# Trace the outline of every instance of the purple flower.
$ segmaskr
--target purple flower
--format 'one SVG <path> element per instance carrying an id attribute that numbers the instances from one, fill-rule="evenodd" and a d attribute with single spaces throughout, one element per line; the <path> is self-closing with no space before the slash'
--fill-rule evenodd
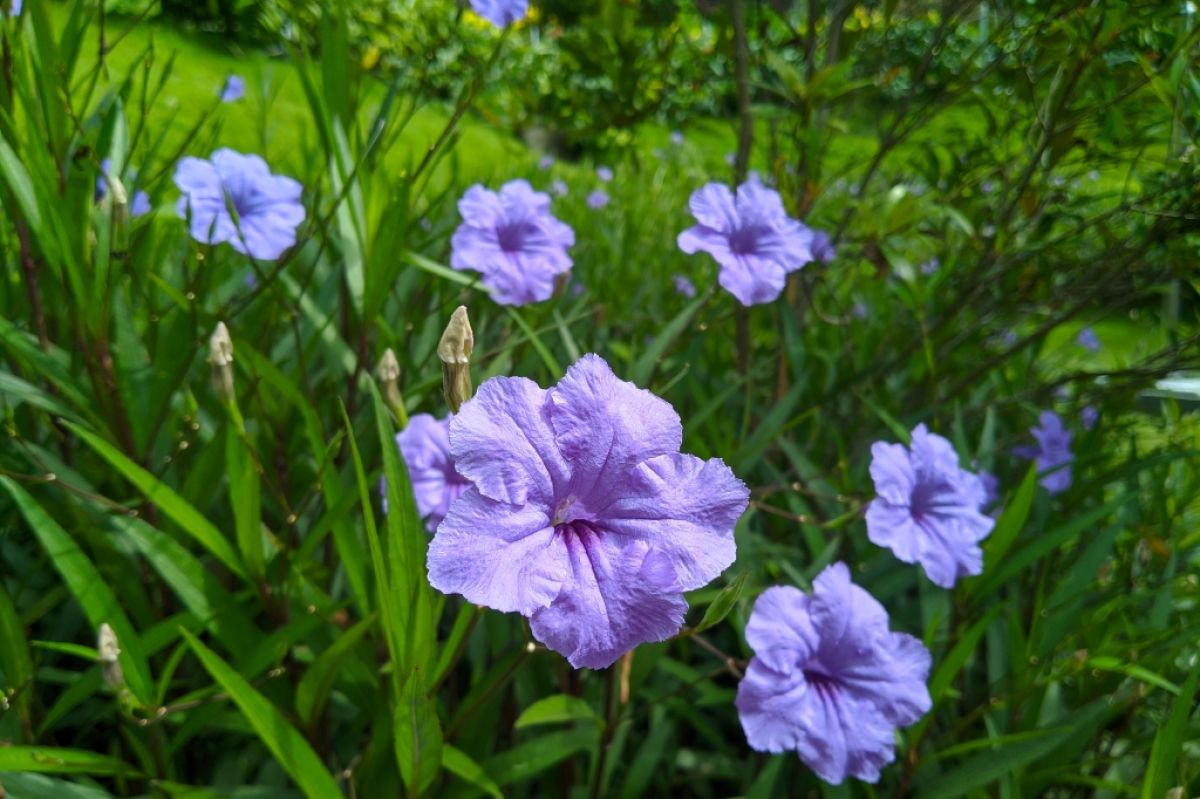
<path id="1" fill-rule="evenodd" d="M 1039 482 L 1050 494 L 1057 494 L 1067 490 L 1072 484 L 1071 464 L 1074 458 L 1070 450 L 1072 435 L 1064 426 L 1060 417 L 1052 411 L 1043 411 L 1039 416 L 1040 425 L 1029 429 L 1038 444 L 1035 446 L 1021 446 L 1014 449 L 1014 454 L 1018 457 L 1034 460 L 1040 473 L 1045 473 Z"/>
<path id="2" fill-rule="evenodd" d="M 616 377 L 602 358 L 588 354 L 575 363 L 557 385 L 547 391 L 525 378 L 499 377 L 488 379 L 450 422 L 450 445 L 457 470 L 473 484 L 454 504 L 430 544 L 427 560 L 431 585 L 446 593 L 459 593 L 475 604 L 528 616 L 534 636 L 578 667 L 605 668 L 640 643 L 666 640 L 680 629 L 687 606 L 683 593 L 707 584 L 735 560 L 734 526 L 748 504 L 748 489 L 720 459 L 705 460 L 679 452 L 683 427 L 670 404 Z"/>
<path id="3" fill-rule="evenodd" d="M 1006 345 L 1010 346 L 1016 344 L 1018 340 L 1018 335 L 1015 331 L 1008 329 L 1003 332 L 1001 336 L 1002 342 Z"/>
<path id="4" fill-rule="evenodd" d="M 992 473 L 985 470 L 979 470 L 977 474 L 983 486 L 985 495 L 985 500 L 982 507 L 990 507 L 1000 500 L 1000 483 L 998 477 Z"/>
<path id="5" fill-rule="evenodd" d="M 1085 430 L 1093 430 L 1099 419 L 1099 412 L 1094 406 L 1088 405 L 1083 408 L 1080 413 L 1081 424 Z"/>
<path id="6" fill-rule="evenodd" d="M 940 268 L 940 261 L 936 256 L 920 265 L 920 271 L 926 275 L 932 275 L 937 273 Z"/>
<path id="7" fill-rule="evenodd" d="M 146 192 L 141 190 L 136 190 L 132 199 L 129 208 L 131 218 L 138 218 L 144 216 L 152 210 L 151 202 Z"/>
<path id="8" fill-rule="evenodd" d="M 551 185 L 551 190 L 556 196 L 563 197 L 569 193 L 569 188 L 567 183 L 561 179 L 555 179 Z"/>
<path id="9" fill-rule="evenodd" d="M 827 264 L 833 261 L 836 256 L 836 250 L 827 231 L 820 230 L 812 230 L 813 237 L 810 247 L 813 257 L 823 263 Z"/>
<path id="10" fill-rule="evenodd" d="M 596 210 L 602 209 L 608 205 L 610 201 L 609 195 L 603 189 L 596 189 L 588 195 L 586 202 L 589 208 Z"/>
<path id="11" fill-rule="evenodd" d="M 990 180 L 986 180 L 981 183 L 980 189 L 982 193 L 986 195 L 991 194 L 994 190 L 994 183 Z"/>
<path id="12" fill-rule="evenodd" d="M 727 165 L 731 167 L 735 165 L 737 156 L 735 152 L 729 152 L 724 156 L 724 160 Z"/>
<path id="13" fill-rule="evenodd" d="M 853 305 L 851 309 L 851 315 L 857 319 L 864 320 L 868 318 L 869 310 L 866 304 L 860 300 L 857 300 Z"/>
<path id="14" fill-rule="evenodd" d="M 555 163 L 553 156 L 546 154 L 539 159 L 538 166 L 541 171 L 548 171 L 553 167 Z"/>
<path id="15" fill-rule="evenodd" d="M 489 288 L 496 302 L 507 305 L 519 305 L 545 300 L 553 296 L 555 277 L 571 269 L 572 261 L 567 251 L 576 242 L 573 230 L 550 214 L 550 196 L 536 191 L 526 180 L 513 180 L 503 185 L 497 194 L 478 184 L 467 190 L 457 205 L 464 220 L 452 237 L 451 267 L 461 270 L 475 270 L 481 274 L 483 285 Z"/>
<path id="16" fill-rule="evenodd" d="M 612 169 L 606 166 L 601 166 L 596 169 L 596 175 L 599 180 L 606 183 L 611 181 L 614 175 Z"/>
<path id="17" fill-rule="evenodd" d="M 178 163 L 174 176 L 175 183 L 183 193 L 176 208 L 181 217 L 190 218 L 190 233 L 198 241 L 210 244 L 227 242 L 237 251 L 262 260 L 276 260 L 296 242 L 296 229 L 305 219 L 305 209 L 301 201 L 302 186 L 290 177 L 272 175 L 265 161 L 257 155 L 245 155 L 223 147 L 214 152 L 210 161 L 187 156 Z"/>
<path id="18" fill-rule="evenodd" d="M 930 432 L 922 424 L 913 429 L 910 447 L 880 441 L 873 444 L 870 471 L 877 495 L 868 508 L 866 516 L 868 538 L 877 545 L 890 548 L 898 559 L 907 563 L 920 563 L 929 579 L 940 587 L 951 589 L 959 577 L 981 574 L 984 559 L 978 542 L 990 535 L 995 522 L 981 512 L 986 500 L 986 489 L 978 476 L 959 467 L 957 456 L 949 440 Z"/>
<path id="19" fill-rule="evenodd" d="M 687 276 L 676 274 L 673 279 L 674 285 L 676 292 L 688 298 L 694 298 L 697 292 L 694 284 Z"/>
<path id="20" fill-rule="evenodd" d="M 524 18 L 528 10 L 528 0 L 470 0 L 470 4 L 473 11 L 499 28 L 503 28 Z"/>
<path id="21" fill-rule="evenodd" d="M 680 131 L 676 130 L 671 132 L 670 136 L 670 140 L 673 145 L 678 146 L 682 145 L 684 142 L 684 134 Z"/>
<path id="22" fill-rule="evenodd" d="M 1101 342 L 1093 329 L 1089 326 L 1081 328 L 1076 338 L 1076 343 L 1088 351 L 1094 353 L 1099 351 L 1101 347 Z"/>
<path id="23" fill-rule="evenodd" d="M 780 194 L 751 179 L 739 186 L 736 196 L 723 184 L 711 183 L 693 193 L 688 204 L 698 224 L 678 235 L 678 247 L 689 255 L 702 250 L 709 253 L 720 265 L 719 283 L 746 306 L 774 301 L 779 296 L 786 282 L 786 275 L 813 260 L 811 230 L 786 215 Z"/>
<path id="24" fill-rule="evenodd" d="M 411 416 L 408 426 L 395 437 L 410 478 L 418 512 L 426 521 L 427 530 L 434 533 L 453 503 L 471 484 L 457 473 L 450 451 L 448 432 L 450 416 L 440 420 L 427 413 Z M 381 492 L 384 496 L 383 510 L 387 513 L 386 494 L 386 482 L 381 482 Z"/>
<path id="25" fill-rule="evenodd" d="M 7 4 L 4 0 L 0 0 L 0 3 L 5 3 L 5 7 L 9 10 L 5 12 L 0 11 L 1 15 L 16 17 L 21 13 L 23 0 L 8 0 Z"/>
<path id="26" fill-rule="evenodd" d="M 149 198 L 145 191 L 136 190 L 129 205 L 130 218 L 138 218 L 150 212 L 152 208 Z M 107 196 L 109 173 L 111 169 L 111 160 L 106 158 L 101 161 L 101 169 L 96 179 L 95 194 L 95 201 L 99 202 Z M 131 178 L 136 176 L 136 172 L 131 172 Z"/>
<path id="27" fill-rule="evenodd" d="M 851 582 L 848 568 L 841 562 L 829 566 L 815 578 L 811 595 L 789 586 L 770 587 L 757 599 L 745 635 L 755 654 L 738 689 L 735 705 L 751 748 L 775 754 L 793 750 L 821 779 L 836 785 L 849 776 L 871 782 L 878 781 L 880 768 L 894 760 L 894 729 L 914 723 L 933 706 L 926 684 L 931 665 L 931 655 L 917 637 L 888 630 L 888 613 L 868 592 Z"/>
<path id="28" fill-rule="evenodd" d="M 222 90 L 220 99 L 224 103 L 231 103 L 243 98 L 245 94 L 245 84 L 244 80 L 241 76 L 234 74 L 230 74 L 227 78 Z"/>

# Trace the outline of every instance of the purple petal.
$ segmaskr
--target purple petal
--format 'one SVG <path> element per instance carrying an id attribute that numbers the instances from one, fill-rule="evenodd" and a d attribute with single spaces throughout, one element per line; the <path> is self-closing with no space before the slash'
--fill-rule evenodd
<path id="1" fill-rule="evenodd" d="M 811 657 L 818 648 L 820 640 L 809 615 L 809 597 L 792 586 L 776 586 L 767 589 L 757 599 L 745 631 L 746 639 L 760 660 L 779 674 L 791 674 L 798 665 Z"/>

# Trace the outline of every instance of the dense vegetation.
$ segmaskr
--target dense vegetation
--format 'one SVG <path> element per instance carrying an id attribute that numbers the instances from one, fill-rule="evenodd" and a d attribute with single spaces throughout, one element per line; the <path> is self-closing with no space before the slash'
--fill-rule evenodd
<path id="1" fill-rule="evenodd" d="M 1200 198 L 1200 28 L 1192 4 L 1107 2 L 535 1 L 528 17 L 501 30 L 454 0 L 163 3 L 30 0 L 0 19 L 0 409 L 0 794 L 11 797 L 570 796 L 1189 796 L 1200 793 L 1197 572 L 1200 561 L 1200 280 L 1196 268 Z M 548 389 L 588 352 L 679 413 L 684 454 L 723 461 L 749 491 L 732 565 L 688 596 L 684 627 L 665 641 L 641 644 L 606 668 L 574 668 L 533 622 L 431 587 L 416 465 L 393 440 L 417 415 L 449 413 L 438 345 L 456 307 L 466 305 L 475 339 L 467 370 L 476 393 L 494 376 L 525 377 Z M 877 782 L 822 780 L 807 759 L 752 749 L 734 701 L 757 646 L 745 630 L 756 602 L 771 585 L 803 589 L 837 561 L 931 654 L 928 713 L 897 726 L 895 758 Z M 872 444 L 915 442 L 920 423 L 953 444 L 959 471 L 995 476 L 981 573 L 962 572 L 948 589 L 868 536 L 869 510 L 880 494 Z M 696 224 L 688 199 L 708 182 L 775 187 L 789 216 L 829 235 L 834 252 L 790 273 L 776 300 L 743 306 L 707 253 L 685 254 L 676 236 Z M 459 263 L 460 198 L 476 183 L 494 191 L 515 178 L 531 181 L 575 240 L 549 299 L 513 303 Z M 226 186 L 200 200 L 221 147 L 260 156 L 276 178 L 269 213 Z M 1029 452 L 1051 410 L 1069 435 Z M 220 228 L 222 216 L 262 226 L 254 240 Z M 679 491 L 706 509 L 717 481 Z"/>

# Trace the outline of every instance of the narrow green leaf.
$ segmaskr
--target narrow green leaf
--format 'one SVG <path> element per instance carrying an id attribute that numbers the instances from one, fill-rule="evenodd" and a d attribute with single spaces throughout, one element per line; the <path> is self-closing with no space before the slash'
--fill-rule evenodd
<path id="1" fill-rule="evenodd" d="M 538 334 L 528 323 L 519 309 L 509 306 L 503 306 L 509 315 L 530 341 L 551 374 L 557 377 L 563 374 L 562 367 Z"/>
<path id="2" fill-rule="evenodd" d="M 24 628 L 16 609 L 2 581 L 0 581 L 0 640 L 3 644 L 0 648 L 0 667 L 3 671 L 4 679 L 3 685 L 16 691 L 9 699 L 23 723 L 28 725 L 29 721 L 30 698 L 33 692 L 33 669 L 29 646 L 25 634 Z"/>
<path id="3" fill-rule="evenodd" d="M 687 329 L 695 316 L 712 297 L 712 289 L 702 293 L 700 297 L 686 306 L 669 322 L 661 330 L 633 365 L 630 374 L 631 381 L 637 385 L 644 387 L 648 386 L 653 377 L 656 366 L 666 351 Z"/>
<path id="4" fill-rule="evenodd" d="M 316 658 L 297 685 L 295 699 L 296 713 L 310 731 L 319 719 L 344 661 L 353 651 L 369 630 L 376 618 L 372 615 L 358 623 L 344 633 Z"/>
<path id="5" fill-rule="evenodd" d="M 580 728 L 556 732 L 522 743 L 487 760 L 483 765 L 485 771 L 500 787 L 532 778 L 562 761 L 593 746 L 597 736 L 596 729 Z"/>
<path id="6" fill-rule="evenodd" d="M 140 490 L 145 496 L 236 575 L 243 578 L 247 575 L 239 557 L 220 531 L 191 505 L 172 489 L 126 456 L 106 441 L 77 425 L 66 421 L 66 425 Z"/>
<path id="7" fill-rule="evenodd" d="M 984 542 L 982 547 L 985 551 L 985 564 L 990 564 L 994 567 L 1000 564 L 1018 536 L 1028 517 L 1037 488 L 1037 469 L 1035 464 L 1031 464 L 1012 499 L 1004 509 L 992 532 Z"/>
<path id="8" fill-rule="evenodd" d="M 111 757 L 84 750 L 53 747 L 11 746 L 0 748 L 0 772 L 26 772 L 41 773 L 86 774 L 97 776 L 121 776 L 136 777 L 140 774 L 133 766 Z"/>
<path id="9" fill-rule="evenodd" d="M 23 488 L 7 477 L 0 477 L 0 482 L 7 490 L 83 611 L 93 631 L 97 631 L 101 624 L 109 623 L 120 642 L 120 663 L 128 686 L 134 697 L 145 706 L 151 703 L 153 681 L 137 634 L 109 585 L 75 541 Z"/>
<path id="10" fill-rule="evenodd" d="M 409 251 L 404 254 L 405 259 L 422 270 L 457 284 L 468 287 L 476 287 L 478 283 L 478 278 L 474 278 L 467 274 L 452 269 L 429 259 L 415 252 Z"/>
<path id="11" fill-rule="evenodd" d="M 448 744 L 444 744 L 442 751 L 442 765 L 448 771 L 464 781 L 483 791 L 495 799 L 503 799 L 503 795 L 498 787 L 475 761 L 462 751 Z"/>
<path id="12" fill-rule="evenodd" d="M 180 634 L 184 637 L 207 671 L 230 697 L 284 770 L 310 799 L 328 799 L 343 795 L 335 780 L 305 739 L 289 723 L 279 710 L 228 664 L 185 629 L 180 628 Z"/>
<path id="13" fill-rule="evenodd" d="M 3 785 L 12 799 L 113 799 L 113 794 L 95 787 L 81 785 L 35 773 L 6 772 L 3 777 Z"/>
<path id="14" fill-rule="evenodd" d="M 515 722 L 514 728 L 519 730 L 539 725 L 583 721 L 593 721 L 598 720 L 594 711 L 582 698 L 565 694 L 556 694 L 536 701 L 522 712 Z"/>
<path id="15" fill-rule="evenodd" d="M 1155 736 L 1142 785 L 1142 799 L 1157 799 L 1166 795 L 1169 788 L 1177 784 L 1186 783 L 1175 772 L 1178 759 L 1183 749 L 1188 720 L 1195 708 L 1197 684 L 1200 679 L 1200 660 L 1196 661 L 1178 696 L 1173 701 L 1168 721 L 1160 728 Z"/>
<path id="16" fill-rule="evenodd" d="M 226 426 L 226 463 L 230 500 L 235 519 L 236 536 L 239 550 L 249 576 L 258 581 L 262 581 L 265 571 L 261 508 L 261 483 L 256 462 L 244 433 L 231 417 Z"/>
<path id="17" fill-rule="evenodd" d="M 694 632 L 702 632 L 722 622 L 736 604 L 742 593 L 748 577 L 748 572 L 743 572 L 724 588 L 708 607 L 700 623 L 694 628 Z"/>
<path id="18" fill-rule="evenodd" d="M 394 744 L 401 777 L 408 789 L 409 796 L 415 797 L 424 792 L 436 778 L 442 765 L 443 734 L 436 710 L 436 704 L 427 696 L 425 676 L 418 670 L 414 670 L 405 682 L 401 691 L 394 715 Z"/>

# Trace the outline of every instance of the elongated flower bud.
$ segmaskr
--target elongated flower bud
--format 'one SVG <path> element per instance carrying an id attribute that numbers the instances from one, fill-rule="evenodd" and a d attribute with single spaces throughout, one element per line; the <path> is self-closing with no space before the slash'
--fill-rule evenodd
<path id="1" fill-rule="evenodd" d="M 454 311 L 437 348 L 437 354 L 443 365 L 443 387 L 446 400 L 452 412 L 457 413 L 462 404 L 471 398 L 473 390 L 470 372 L 470 360 L 474 345 L 474 338 L 465 306 L 460 306 Z"/>
<path id="2" fill-rule="evenodd" d="M 232 402 L 234 397 L 233 376 L 233 348 L 232 341 L 227 328 L 223 322 L 219 322 L 210 339 L 210 354 L 208 359 L 213 368 L 213 379 L 214 389 L 223 402 Z"/>
<path id="3" fill-rule="evenodd" d="M 109 624 L 103 623 L 99 626 L 97 646 L 99 663 L 103 680 L 113 691 L 118 692 L 124 687 L 124 679 L 119 660 L 120 651 L 118 639 Z"/>
<path id="4" fill-rule="evenodd" d="M 406 427 L 408 422 L 406 410 L 398 382 L 401 372 L 399 364 L 393 351 L 390 347 L 385 352 L 377 367 L 377 377 L 383 389 L 384 399 L 402 427 Z"/>

